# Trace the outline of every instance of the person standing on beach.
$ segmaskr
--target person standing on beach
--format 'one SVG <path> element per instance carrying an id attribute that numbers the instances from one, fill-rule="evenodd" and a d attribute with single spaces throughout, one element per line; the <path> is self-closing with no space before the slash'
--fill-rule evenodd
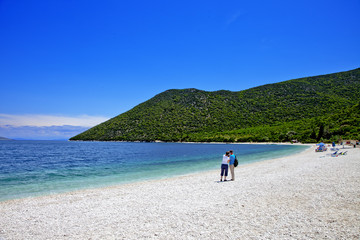
<path id="1" fill-rule="evenodd" d="M 233 150 L 231 150 L 229 151 L 230 155 L 229 160 L 230 158 L 229 165 L 229 166 L 231 174 L 231 181 L 234 181 L 235 180 L 234 167 L 235 160 L 235 156 L 233 152 Z"/>
<path id="2" fill-rule="evenodd" d="M 221 177 L 220 181 L 223 181 L 223 175 L 224 177 L 224 181 L 228 181 L 226 180 L 228 173 L 228 164 L 230 160 L 229 156 L 229 152 L 226 152 L 226 153 L 227 154 L 223 155 L 223 158 L 221 168 Z"/>

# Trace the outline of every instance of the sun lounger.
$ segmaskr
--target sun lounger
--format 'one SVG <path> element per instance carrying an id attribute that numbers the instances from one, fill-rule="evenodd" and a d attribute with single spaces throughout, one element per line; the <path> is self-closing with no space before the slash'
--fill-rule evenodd
<path id="1" fill-rule="evenodd" d="M 337 151 L 333 153 L 330 155 L 333 157 L 338 157 L 338 151 Z"/>

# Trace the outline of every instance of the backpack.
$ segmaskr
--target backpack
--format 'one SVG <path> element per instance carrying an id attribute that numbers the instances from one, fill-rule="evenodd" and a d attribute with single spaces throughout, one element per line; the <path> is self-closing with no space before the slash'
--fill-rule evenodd
<path id="1" fill-rule="evenodd" d="M 238 160 L 235 155 L 234 167 L 237 167 L 238 165 Z"/>

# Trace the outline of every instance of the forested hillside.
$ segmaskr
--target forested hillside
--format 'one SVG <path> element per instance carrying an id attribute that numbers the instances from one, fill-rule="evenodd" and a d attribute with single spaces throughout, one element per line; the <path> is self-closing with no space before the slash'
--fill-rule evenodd
<path id="1" fill-rule="evenodd" d="M 171 90 L 166 91 L 122 114 L 92 128 L 70 139 L 70 140 L 133 141 L 222 141 L 240 142 L 257 141 L 288 141 L 294 139 L 304 142 L 331 141 L 341 138 L 359 138 L 360 115 L 359 111 L 360 95 L 360 68 L 350 71 L 292 80 L 274 84 L 269 84 L 238 92 L 224 91 L 208 92 L 195 89 Z"/>

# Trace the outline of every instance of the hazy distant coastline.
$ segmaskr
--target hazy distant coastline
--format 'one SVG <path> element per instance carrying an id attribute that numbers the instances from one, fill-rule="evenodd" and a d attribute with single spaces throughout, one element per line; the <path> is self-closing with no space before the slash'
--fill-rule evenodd
<path id="1" fill-rule="evenodd" d="M 0 137 L 0 140 L 13 140 L 8 138 L 2 137 Z"/>

